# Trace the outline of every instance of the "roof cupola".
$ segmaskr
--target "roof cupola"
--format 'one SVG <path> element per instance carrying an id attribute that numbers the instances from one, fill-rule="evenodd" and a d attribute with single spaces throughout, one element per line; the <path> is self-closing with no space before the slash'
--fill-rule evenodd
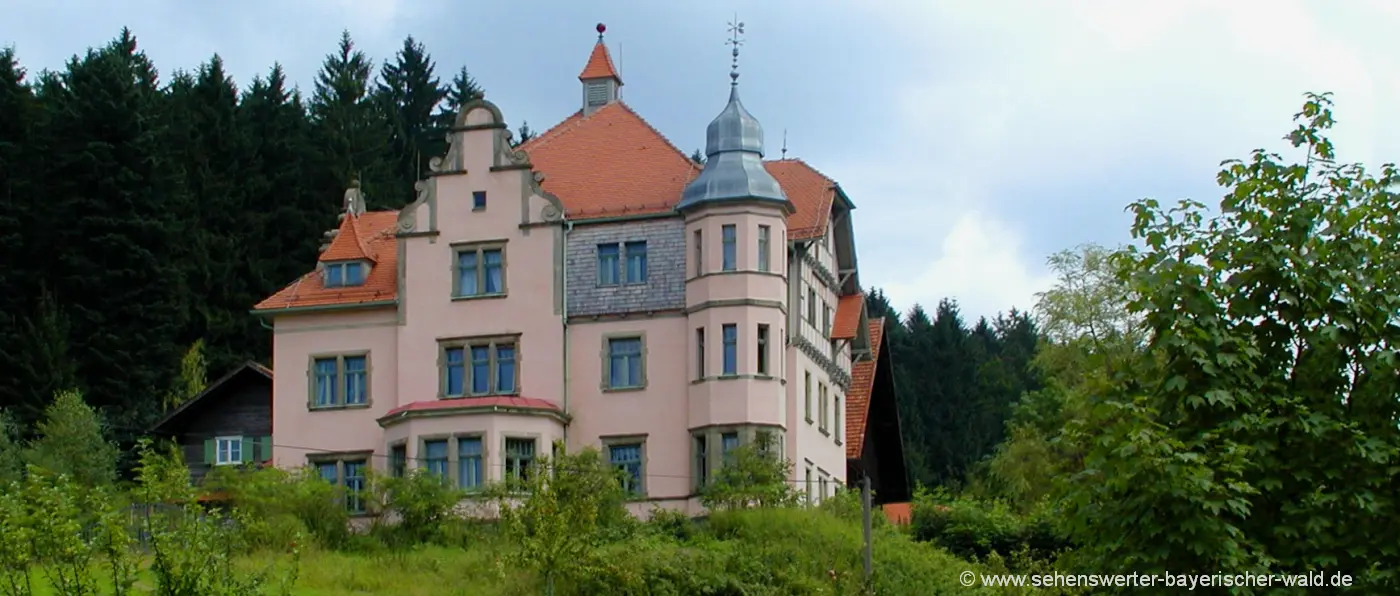
<path id="1" fill-rule="evenodd" d="M 763 129 L 758 120 L 747 111 L 740 100 L 737 88 L 739 47 L 743 44 L 743 22 L 730 22 L 731 38 L 725 43 L 732 46 L 731 88 L 728 103 L 707 128 L 706 153 L 707 159 L 700 175 L 688 184 L 676 209 L 681 210 L 711 202 L 753 200 L 778 202 L 791 211 L 793 207 L 778 183 L 763 166 Z"/>
<path id="2" fill-rule="evenodd" d="M 618 74 L 603 39 L 606 26 L 602 23 L 597 23 L 598 39 L 583 70 L 579 76 L 583 89 L 583 112 L 585 116 L 606 105 L 618 101 L 619 90 L 623 83 Z"/>

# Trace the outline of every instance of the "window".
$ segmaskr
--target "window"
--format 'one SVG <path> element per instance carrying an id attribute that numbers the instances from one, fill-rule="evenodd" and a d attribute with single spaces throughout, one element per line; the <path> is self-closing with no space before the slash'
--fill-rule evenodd
<path id="1" fill-rule="evenodd" d="M 645 283 L 647 274 L 647 247 L 645 241 L 634 241 L 621 244 L 615 243 L 601 244 L 597 245 L 598 259 L 598 285 L 636 284 Z"/>
<path id="2" fill-rule="evenodd" d="M 805 486 L 806 498 L 809 503 L 813 502 L 814 494 L 813 469 L 809 466 L 805 470 Z"/>
<path id="3" fill-rule="evenodd" d="M 472 246 L 459 248 L 457 252 L 456 274 L 454 295 L 458 297 L 505 295 L 505 283 L 504 270 L 505 266 L 504 247 L 497 245 L 492 246 Z"/>
<path id="4" fill-rule="evenodd" d="M 706 352 L 705 331 L 703 327 L 696 329 L 697 365 L 697 373 L 696 380 L 704 379 L 706 372 Z"/>
<path id="5" fill-rule="evenodd" d="M 722 271 L 734 271 L 736 267 L 736 226 L 732 224 L 727 224 L 722 226 Z"/>
<path id="6" fill-rule="evenodd" d="M 365 513 L 365 501 L 363 493 L 366 487 L 366 478 L 368 459 L 361 457 L 344 459 L 317 459 L 312 462 L 320 477 L 331 484 L 344 489 L 344 504 L 347 510 L 353 513 Z"/>
<path id="7" fill-rule="evenodd" d="M 828 428 L 828 389 L 825 383 L 819 383 L 819 421 L 818 426 L 821 431 L 826 432 Z"/>
<path id="8" fill-rule="evenodd" d="M 822 313 L 822 327 L 823 337 L 830 337 L 831 333 L 831 309 L 829 305 L 823 302 Z"/>
<path id="9" fill-rule="evenodd" d="M 757 328 L 757 366 L 756 371 L 758 374 L 765 375 L 769 374 L 769 352 L 768 348 L 769 336 L 769 325 L 765 324 L 759 324 Z"/>
<path id="10" fill-rule="evenodd" d="M 486 191 L 473 191 L 473 210 L 485 210 L 487 195 Z"/>
<path id="11" fill-rule="evenodd" d="M 641 337 L 629 337 L 627 338 L 611 338 L 607 340 L 608 350 L 608 380 L 607 387 L 613 389 L 644 387 L 643 344 Z"/>
<path id="12" fill-rule="evenodd" d="M 391 447 L 390 454 L 390 469 L 392 477 L 404 477 L 407 469 L 407 462 L 406 445 L 401 444 Z"/>
<path id="13" fill-rule="evenodd" d="M 771 230 L 770 226 L 764 225 L 758 226 L 758 238 L 757 242 L 758 246 L 758 270 L 762 272 L 769 272 L 771 268 L 770 258 L 770 242 Z"/>
<path id="14" fill-rule="evenodd" d="M 624 244 L 624 252 L 627 265 L 626 269 L 625 284 L 645 283 L 647 276 L 647 246 L 645 241 L 635 241 Z"/>
<path id="15" fill-rule="evenodd" d="M 813 410 L 813 388 L 812 375 L 810 371 L 804 372 L 805 402 L 805 419 L 810 424 L 813 420 L 812 414 Z"/>
<path id="16" fill-rule="evenodd" d="M 365 510 L 363 501 L 366 477 L 366 461 L 362 460 L 344 462 L 346 497 L 346 506 L 349 511 L 358 513 Z"/>
<path id="17" fill-rule="evenodd" d="M 597 248 L 598 268 L 598 285 L 614 285 L 620 283 L 619 267 L 620 251 L 620 244 L 599 244 Z"/>
<path id="18" fill-rule="evenodd" d="M 436 475 L 445 480 L 449 477 L 449 466 L 448 443 L 446 439 L 424 441 L 424 453 L 423 458 L 426 470 L 431 474 Z"/>
<path id="19" fill-rule="evenodd" d="M 527 481 L 531 472 L 530 468 L 535 458 L 536 439 L 512 438 L 507 438 L 505 442 L 505 471 L 507 479 L 522 482 Z"/>
<path id="20" fill-rule="evenodd" d="M 695 453 L 695 468 L 696 490 L 704 488 L 708 481 L 709 464 L 708 459 L 708 436 L 704 434 L 694 435 Z"/>
<path id="21" fill-rule="evenodd" d="M 823 472 L 820 481 L 820 497 L 823 501 L 828 495 L 828 479 Z"/>
<path id="22" fill-rule="evenodd" d="M 727 375 L 733 375 L 737 374 L 737 325 L 733 324 L 726 324 L 722 326 L 723 351 L 722 374 Z"/>
<path id="23" fill-rule="evenodd" d="M 808 285 L 808 300 L 806 305 L 807 309 L 806 317 L 808 322 L 815 324 L 816 318 L 816 305 L 817 299 L 815 289 Z"/>
<path id="24" fill-rule="evenodd" d="M 366 267 L 364 263 L 357 261 L 347 262 L 329 263 L 325 265 L 324 278 L 324 285 L 329 288 L 338 287 L 361 286 L 365 281 Z"/>
<path id="25" fill-rule="evenodd" d="M 643 473 L 643 448 L 641 443 L 609 444 L 608 450 L 609 461 L 622 472 L 621 480 L 624 491 L 630 495 L 639 496 L 644 494 Z"/>
<path id="26" fill-rule="evenodd" d="M 726 464 L 731 463 L 734 456 L 733 451 L 739 447 L 739 434 L 736 432 L 728 432 L 721 435 L 721 456 Z"/>
<path id="27" fill-rule="evenodd" d="M 840 445 L 842 443 L 841 422 L 841 416 L 842 412 L 841 405 L 841 396 L 834 394 L 832 395 L 833 402 L 833 419 L 832 430 L 836 444 Z"/>
<path id="28" fill-rule="evenodd" d="M 703 254 L 702 231 L 697 229 L 693 234 L 693 247 L 695 267 L 695 275 L 698 276 L 704 274 L 703 263 Z"/>
<path id="29" fill-rule="evenodd" d="M 215 458 L 212 463 L 215 465 L 224 465 L 239 464 L 244 461 L 243 446 L 243 437 L 219 437 L 215 439 Z"/>
<path id="30" fill-rule="evenodd" d="M 459 488 L 466 489 L 478 488 L 484 484 L 482 439 L 478 437 L 465 437 L 458 439 L 458 482 Z"/>
<path id="31" fill-rule="evenodd" d="M 321 356 L 313 359 L 313 382 L 312 386 L 313 400 L 312 405 L 317 408 L 366 405 L 368 401 L 368 355 Z"/>
<path id="32" fill-rule="evenodd" d="M 517 349 L 514 337 L 497 340 L 484 339 L 478 340 L 469 340 L 444 344 L 442 354 L 442 396 L 447 397 L 456 397 L 490 395 L 510 395 L 516 393 L 518 384 Z"/>

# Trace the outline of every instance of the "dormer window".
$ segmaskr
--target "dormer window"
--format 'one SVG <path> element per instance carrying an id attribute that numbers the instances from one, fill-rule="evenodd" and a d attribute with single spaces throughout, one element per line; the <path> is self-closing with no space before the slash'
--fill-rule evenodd
<path id="1" fill-rule="evenodd" d="M 324 273 L 324 285 L 329 288 L 336 287 L 346 287 L 359 286 L 364 284 L 368 268 L 366 263 L 359 261 L 350 261 L 326 263 Z"/>

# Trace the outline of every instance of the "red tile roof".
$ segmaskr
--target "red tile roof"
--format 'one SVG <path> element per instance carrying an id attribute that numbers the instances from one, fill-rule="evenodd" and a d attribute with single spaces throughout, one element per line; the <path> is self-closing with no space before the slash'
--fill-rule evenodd
<path id="1" fill-rule="evenodd" d="M 554 412 L 561 412 L 560 408 L 553 402 L 544 399 L 507 396 L 492 396 L 451 399 L 425 400 L 410 403 L 393 409 L 384 415 L 385 418 L 409 412 L 413 412 L 461 408 L 487 408 L 494 407 L 505 408 L 542 410 Z"/>
<path id="2" fill-rule="evenodd" d="M 584 116 L 581 110 L 519 148 L 528 153 L 535 171 L 544 174 L 542 189 L 560 198 L 569 219 L 585 219 L 624 215 L 661 214 L 673 211 L 685 186 L 700 172 L 700 167 L 627 105 L 618 100 Z M 324 289 L 319 274 L 309 273 L 254 307 L 261 311 L 314 306 L 347 305 L 396 299 L 397 254 L 393 234 L 397 212 L 368 212 L 348 223 L 342 222 L 340 231 L 321 260 L 360 258 L 359 254 L 379 259 L 364 287 Z M 800 159 L 764 161 L 765 168 L 776 178 L 796 210 L 787 216 L 788 240 L 807 240 L 825 235 L 837 189 L 835 182 Z M 597 43 L 580 78 L 617 75 L 604 44 Z"/>
<path id="3" fill-rule="evenodd" d="M 794 240 L 804 240 L 822 237 L 826 234 L 836 190 L 835 182 L 799 158 L 763 162 L 765 167 L 777 180 L 787 196 L 796 208 L 795 212 L 787 217 L 788 238 Z"/>
<path id="4" fill-rule="evenodd" d="M 837 307 L 831 334 L 831 339 L 854 339 L 858 333 L 862 313 L 864 309 L 865 297 L 863 293 L 858 293 L 841 297 Z"/>
<path id="5" fill-rule="evenodd" d="M 341 223 L 333 240 L 319 258 L 320 262 L 354 260 L 366 260 L 375 261 L 374 253 L 364 240 L 364 234 L 361 230 L 360 217 L 352 214 L 345 214 L 342 218 Z"/>
<path id="6" fill-rule="evenodd" d="M 326 288 L 321 274 L 316 271 L 308 273 L 255 306 L 254 310 L 271 311 L 281 309 L 337 305 L 349 305 L 394 300 L 397 292 L 397 249 L 394 235 L 397 223 L 398 211 L 377 211 L 365 213 L 357 217 L 352 229 L 362 240 L 366 250 L 378 256 L 379 260 L 371 269 L 363 286 Z M 326 253 L 336 249 L 334 240 Z M 340 233 L 335 240 L 341 240 Z"/>
<path id="7" fill-rule="evenodd" d="M 608 51 L 600 36 L 600 38 L 593 48 L 588 60 L 578 79 L 584 80 L 610 77 L 616 79 L 619 85 L 622 83 Z"/>
<path id="8" fill-rule="evenodd" d="M 626 104 L 615 101 L 586 116 L 577 113 L 519 148 L 527 152 L 535 170 L 544 173 L 543 189 L 558 196 L 570 217 L 582 218 L 671 212 L 686 185 L 699 173 L 699 167 Z"/>
<path id="9" fill-rule="evenodd" d="M 869 407 L 884 329 L 884 317 L 869 322 L 869 332 L 872 357 L 868 359 L 856 362 L 852 366 L 852 378 L 846 401 L 846 446 L 848 459 L 858 459 L 862 452 Z"/>

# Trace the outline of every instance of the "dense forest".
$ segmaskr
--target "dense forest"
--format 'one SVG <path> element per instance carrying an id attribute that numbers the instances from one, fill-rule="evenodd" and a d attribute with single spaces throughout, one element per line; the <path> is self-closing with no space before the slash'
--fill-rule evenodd
<path id="1" fill-rule="evenodd" d="M 240 87 L 214 55 L 192 72 L 162 73 L 139 49 L 134 33 L 125 30 L 109 44 L 73 57 L 61 72 L 26 73 L 16 49 L 0 51 L 0 230 L 6 245 L 0 277 L 0 366 L 13 373 L 0 378 L 0 403 L 28 430 L 59 389 L 79 388 L 88 402 L 104 411 L 118 441 L 126 444 L 190 386 L 179 374 L 181 358 L 197 346 L 213 377 L 244 359 L 267 360 L 271 345 L 267 330 L 248 312 L 251 306 L 300 274 L 315 257 L 321 233 L 333 226 L 344 188 L 359 184 L 371 208 L 398 208 L 408 202 L 429 158 L 445 152 L 444 135 L 458 106 L 484 92 L 463 66 L 447 81 L 427 50 L 411 37 L 382 64 L 356 48 L 348 31 L 330 52 L 306 95 L 273 64 L 265 74 Z M 915 478 L 930 485 L 956 479 L 1000 442 L 1011 402 L 1037 382 L 1026 368 L 1039 337 L 1028 315 L 1015 312 L 992 321 L 964 322 L 952 300 L 939 304 L 932 316 L 918 306 L 901 317 L 878 292 L 871 293 L 871 312 L 889 317 L 905 429 Z M 515 140 L 530 138 L 529 125 L 521 124 Z"/>

